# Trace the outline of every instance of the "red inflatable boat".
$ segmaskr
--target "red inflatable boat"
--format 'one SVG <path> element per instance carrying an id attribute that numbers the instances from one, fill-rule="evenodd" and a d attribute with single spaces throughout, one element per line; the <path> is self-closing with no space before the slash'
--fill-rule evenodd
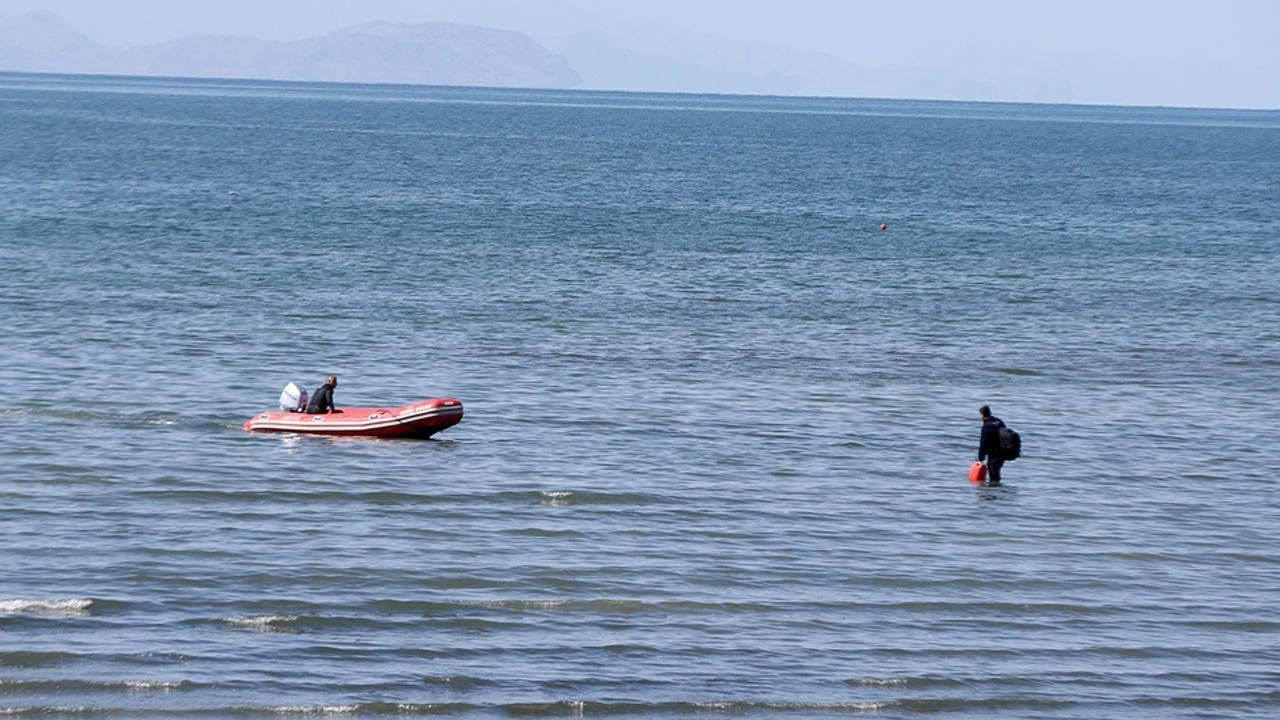
<path id="1" fill-rule="evenodd" d="M 360 407 L 340 407 L 340 412 L 328 414 L 312 414 L 283 411 L 265 411 L 256 415 L 243 425 L 249 432 L 281 432 L 351 436 L 427 438 L 460 422 L 463 416 L 463 404 L 456 398 L 433 398 L 394 408 Z"/>

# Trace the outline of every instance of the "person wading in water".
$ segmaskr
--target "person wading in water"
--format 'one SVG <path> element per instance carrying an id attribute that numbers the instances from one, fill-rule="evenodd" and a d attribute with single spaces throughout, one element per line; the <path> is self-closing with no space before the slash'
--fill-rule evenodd
<path id="1" fill-rule="evenodd" d="M 1003 421 L 991 414 L 990 407 L 985 405 L 980 408 L 980 415 L 982 419 L 982 427 L 978 451 L 978 460 L 985 462 L 988 472 L 988 485 L 998 485 L 1001 481 L 1001 469 L 1006 459 L 1003 455 L 998 431 L 1005 426 Z"/>

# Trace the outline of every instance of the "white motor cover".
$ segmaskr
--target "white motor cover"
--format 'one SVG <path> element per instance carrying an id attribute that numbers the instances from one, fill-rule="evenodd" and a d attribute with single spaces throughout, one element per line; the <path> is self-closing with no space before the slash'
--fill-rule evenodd
<path id="1" fill-rule="evenodd" d="M 286 385 L 279 398 L 279 405 L 282 410 L 288 412 L 304 412 L 308 402 L 308 393 L 296 383 L 291 381 Z"/>

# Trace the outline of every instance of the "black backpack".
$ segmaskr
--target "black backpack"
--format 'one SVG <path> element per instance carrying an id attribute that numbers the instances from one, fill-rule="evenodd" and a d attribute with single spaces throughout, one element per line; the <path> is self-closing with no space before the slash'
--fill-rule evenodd
<path id="1" fill-rule="evenodd" d="M 1020 457 L 1021 445 L 1020 435 L 1009 427 L 1005 426 L 998 429 L 997 438 L 998 444 L 1001 457 L 1005 460 L 1012 460 Z"/>

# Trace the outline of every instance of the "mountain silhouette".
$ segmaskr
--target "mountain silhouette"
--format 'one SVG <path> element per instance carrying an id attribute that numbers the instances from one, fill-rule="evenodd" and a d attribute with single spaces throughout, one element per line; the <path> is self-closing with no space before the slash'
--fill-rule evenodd
<path id="1" fill-rule="evenodd" d="M 0 71 L 222 78 L 534 88 L 566 88 L 581 85 L 581 78 L 568 62 L 522 33 L 444 22 L 415 24 L 370 23 L 349 27 L 323 36 L 290 42 L 276 42 L 236 36 L 195 35 L 155 45 L 119 48 L 98 44 L 48 12 L 35 12 L 20 16 L 0 16 Z"/>

